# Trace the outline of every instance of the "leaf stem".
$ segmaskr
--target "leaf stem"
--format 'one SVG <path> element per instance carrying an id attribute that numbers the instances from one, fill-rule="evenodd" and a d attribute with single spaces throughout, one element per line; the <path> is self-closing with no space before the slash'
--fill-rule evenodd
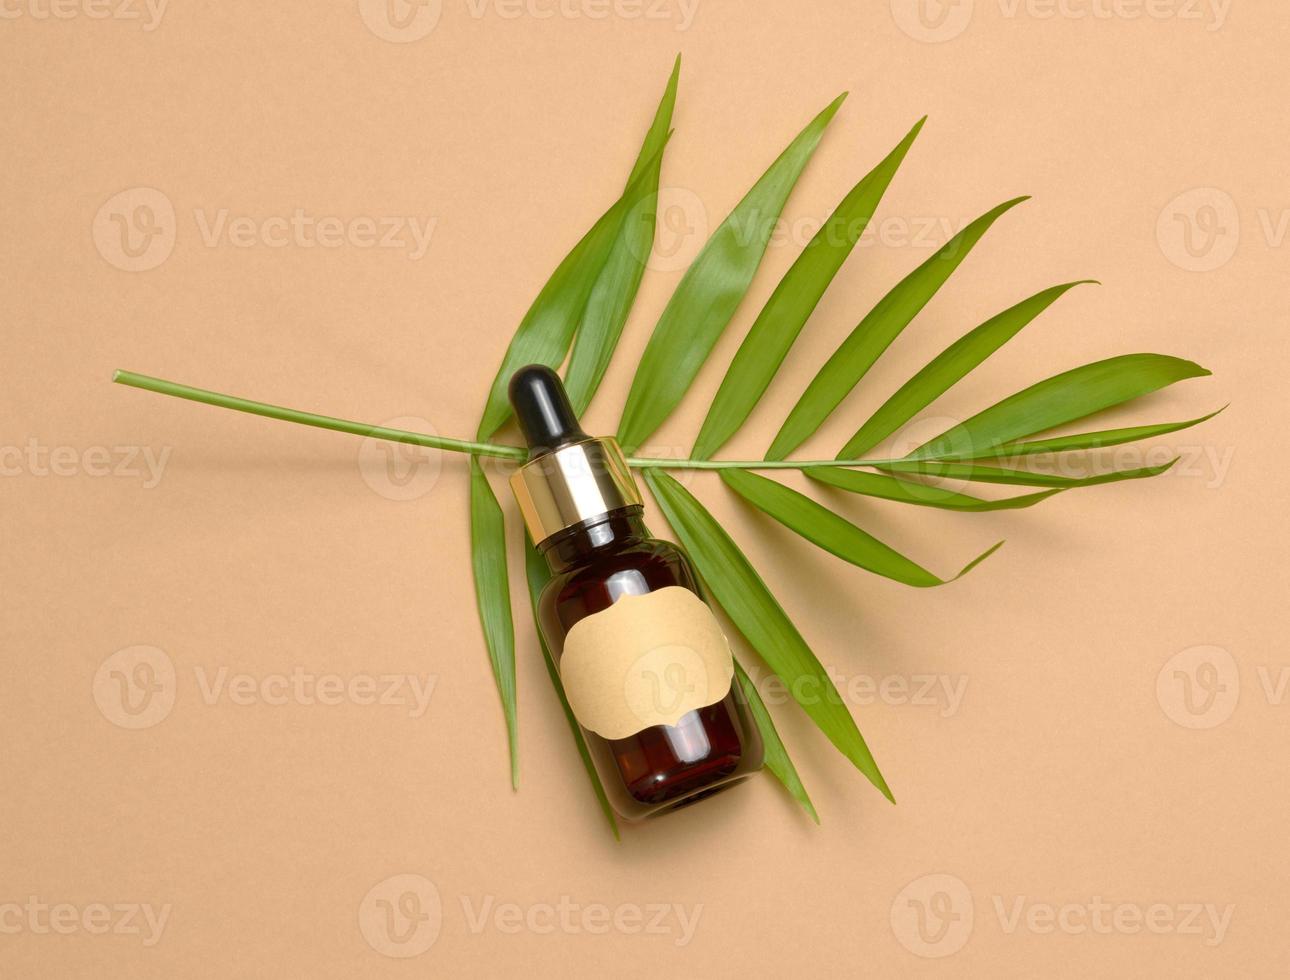
<path id="1" fill-rule="evenodd" d="M 876 467 L 896 463 L 902 460 L 864 459 L 777 460 L 720 460 L 683 458 L 679 459 L 668 459 L 648 457 L 628 457 L 629 466 L 640 469 L 751 470 L 809 469 L 831 467 Z"/>
<path id="2" fill-rule="evenodd" d="M 527 452 L 520 447 L 445 437 L 391 428 L 311 413 L 215 392 L 119 369 L 113 376 L 113 382 L 153 392 L 269 418 L 325 429 L 396 442 L 476 455 L 522 460 Z M 707 470 L 738 469 L 807 469 L 825 467 L 879 466 L 894 463 L 899 460 L 826 459 L 822 460 L 700 460 L 686 458 L 672 459 L 649 457 L 630 457 L 629 466 L 640 469 L 684 469 Z"/>
<path id="3" fill-rule="evenodd" d="M 131 372 L 118 370 L 113 375 L 113 382 L 145 390 L 238 411 L 315 427 L 409 444 L 473 454 L 509 458 L 524 458 L 525 451 L 517 447 L 417 433 L 310 413 L 214 392 Z"/>

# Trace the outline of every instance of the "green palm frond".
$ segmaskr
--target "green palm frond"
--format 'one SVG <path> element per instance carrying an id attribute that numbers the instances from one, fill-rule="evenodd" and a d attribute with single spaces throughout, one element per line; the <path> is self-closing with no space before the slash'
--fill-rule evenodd
<path id="1" fill-rule="evenodd" d="M 791 468 L 812 477 L 811 487 L 906 504 L 969 512 L 1028 508 L 1067 490 L 1158 475 L 1173 463 L 1079 476 L 1057 475 L 1025 466 L 1041 455 L 1061 458 L 1174 433 L 1214 417 L 1054 435 L 1048 434 L 1207 371 L 1189 360 L 1153 353 L 1127 354 L 1079 366 L 1019 389 L 898 458 L 866 458 L 1083 280 L 1050 286 L 980 324 L 911 375 L 828 460 L 791 458 L 835 414 L 876 363 L 1003 215 L 1026 198 L 1013 198 L 984 213 L 893 286 L 843 340 L 801 393 L 761 460 L 714 459 L 778 378 L 783 361 L 848 258 L 923 126 L 920 119 L 887 156 L 849 191 L 780 281 L 744 337 L 704 418 L 692 453 L 683 460 L 630 456 L 713 597 L 748 645 L 785 684 L 814 726 L 890 800 L 891 792 L 858 728 L 813 650 L 738 545 L 697 498 L 666 470 L 716 470 L 737 497 L 808 542 L 865 570 L 914 587 L 940 586 L 970 571 L 999 545 L 978 556 L 952 578 L 941 578 L 818 501 L 763 474 Z M 641 283 L 655 230 L 659 181 L 677 93 L 678 59 L 620 195 L 581 237 L 538 293 L 513 336 L 491 384 L 474 441 L 401 431 L 281 407 L 122 371 L 113 380 L 134 387 L 279 420 L 469 454 L 472 558 L 485 645 L 503 706 L 514 782 L 518 780 L 514 638 L 505 541 L 507 519 L 477 457 L 521 458 L 519 447 L 492 441 L 510 418 L 505 389 L 512 371 L 526 363 L 562 366 L 572 401 L 579 412 L 591 402 L 611 361 Z M 624 402 L 618 438 L 632 452 L 671 415 L 734 318 L 759 268 L 775 223 L 843 101 L 840 96 L 803 128 L 711 236 L 683 276 L 653 330 Z M 816 812 L 750 676 L 739 667 L 738 677 L 767 745 L 767 767 L 812 817 Z M 1041 489 L 991 501 L 940 483 L 945 480 Z M 616 824 L 576 723 L 564 708 L 597 797 L 617 835 Z M 546 572 L 531 545 L 526 554 L 528 589 L 539 590 Z M 559 694 L 554 660 L 542 650 Z"/>

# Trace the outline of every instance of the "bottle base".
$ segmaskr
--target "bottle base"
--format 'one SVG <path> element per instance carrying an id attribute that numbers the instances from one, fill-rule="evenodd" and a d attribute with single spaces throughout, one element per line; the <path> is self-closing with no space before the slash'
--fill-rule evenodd
<path id="1" fill-rule="evenodd" d="M 703 788 L 670 803 L 647 815 L 645 819 L 655 818 L 685 808 L 728 790 L 746 781 L 753 773 L 745 773 L 713 786 Z"/>
<path id="2" fill-rule="evenodd" d="M 688 807 L 719 794 L 744 782 L 758 770 L 737 772 L 717 782 L 697 787 L 689 791 L 649 805 L 633 799 L 628 803 L 611 795 L 611 805 L 620 819 L 629 823 L 643 823 Z"/>

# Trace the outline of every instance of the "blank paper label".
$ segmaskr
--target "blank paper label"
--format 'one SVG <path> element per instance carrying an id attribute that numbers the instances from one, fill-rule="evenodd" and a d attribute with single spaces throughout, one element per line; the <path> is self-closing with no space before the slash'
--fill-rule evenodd
<path id="1" fill-rule="evenodd" d="M 573 713 L 583 727 L 609 739 L 624 738 L 656 725 L 673 725 L 686 713 L 722 700 L 730 690 L 733 676 L 733 661 L 730 646 L 710 608 L 694 592 L 676 585 L 655 592 L 622 598 L 609 607 L 578 622 L 568 633 L 560 666 L 562 682 Z"/>

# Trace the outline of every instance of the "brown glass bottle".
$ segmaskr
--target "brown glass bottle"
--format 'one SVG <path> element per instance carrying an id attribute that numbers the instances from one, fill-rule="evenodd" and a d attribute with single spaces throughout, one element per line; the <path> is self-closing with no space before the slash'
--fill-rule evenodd
<path id="1" fill-rule="evenodd" d="M 610 740 L 584 730 L 593 759 L 615 809 L 626 818 L 637 819 L 699 800 L 730 786 L 762 767 L 762 742 L 737 681 L 722 699 L 687 713 L 674 725 L 655 725 L 626 738 Z M 649 536 L 643 522 L 641 505 L 614 511 L 562 531 L 539 546 L 553 573 L 539 600 L 540 629 L 557 660 L 569 630 L 583 618 L 603 610 L 625 596 L 640 595 L 677 585 L 704 598 L 687 558 L 677 546 Z"/>
<path id="2" fill-rule="evenodd" d="M 511 399 L 530 448 L 530 460 L 511 481 L 531 534 L 552 573 L 538 601 L 539 628 L 558 665 L 562 662 L 571 631 L 583 622 L 579 666 L 587 672 L 587 662 L 603 656 L 605 664 L 624 645 L 631 649 L 632 638 L 613 635 L 619 619 L 598 619 L 600 632 L 590 634 L 585 622 L 626 599 L 658 605 L 634 607 L 654 625 L 656 608 L 666 620 L 668 604 L 680 596 L 720 644 L 724 670 L 716 674 L 721 684 L 709 694 L 713 700 L 676 702 L 668 724 L 632 723 L 610 738 L 582 725 L 588 747 L 612 805 L 626 819 L 642 819 L 697 801 L 735 784 L 761 767 L 764 753 L 760 737 L 737 680 L 731 677 L 729 651 L 709 611 L 677 588 L 705 600 L 688 558 L 678 546 L 650 536 L 644 524 L 642 500 L 614 440 L 590 438 L 579 428 L 557 376 L 547 368 L 532 365 L 517 372 L 511 383 Z M 687 636 L 671 634 L 664 625 L 665 643 L 686 645 Z M 596 635 L 602 647 L 588 648 L 587 635 Z M 660 603 L 657 594 L 665 590 L 672 599 Z"/>

